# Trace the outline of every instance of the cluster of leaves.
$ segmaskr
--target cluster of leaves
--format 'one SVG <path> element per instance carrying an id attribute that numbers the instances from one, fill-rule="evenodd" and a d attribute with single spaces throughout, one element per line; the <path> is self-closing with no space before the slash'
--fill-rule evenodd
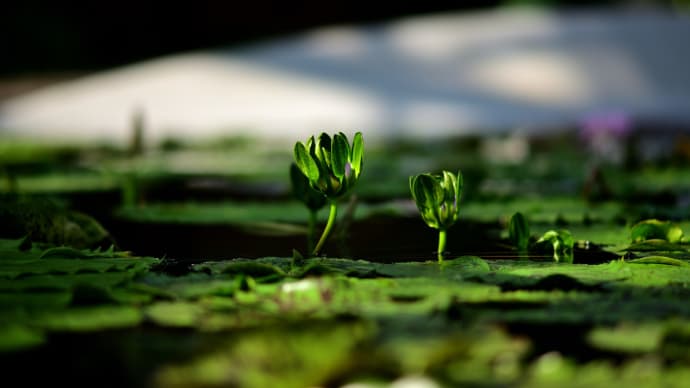
<path id="1" fill-rule="evenodd" d="M 448 171 L 444 171 L 440 174 L 425 173 L 409 177 L 410 191 L 422 218 L 429 227 L 439 230 L 439 241 L 437 253 L 438 261 L 442 263 L 446 241 L 446 230 L 458 221 L 460 206 L 460 201 L 464 185 L 462 173 L 459 170 L 456 175 Z"/>
<path id="2" fill-rule="evenodd" d="M 294 149 L 294 155 L 296 166 L 308 180 L 310 187 L 330 200 L 336 200 L 344 196 L 355 186 L 362 170 L 363 138 L 361 132 L 356 132 L 352 146 L 348 142 L 346 135 L 342 133 L 335 134 L 332 138 L 328 134 L 323 133 L 317 137 L 311 136 L 305 144 L 297 142 Z"/>
<path id="3" fill-rule="evenodd" d="M 318 243 L 311 253 L 316 256 L 323 246 L 334 224 L 337 212 L 336 201 L 350 193 L 360 177 L 362 167 L 363 145 L 363 138 L 361 132 L 356 132 L 351 146 L 345 134 L 341 133 L 336 134 L 332 137 L 324 132 L 318 137 L 311 136 L 305 144 L 297 142 L 294 148 L 294 163 L 290 173 L 294 195 L 310 209 L 311 213 L 310 229 L 307 246 L 311 246 L 311 237 L 313 233 L 315 214 L 326 202 L 330 202 L 330 211 L 327 224 Z"/>

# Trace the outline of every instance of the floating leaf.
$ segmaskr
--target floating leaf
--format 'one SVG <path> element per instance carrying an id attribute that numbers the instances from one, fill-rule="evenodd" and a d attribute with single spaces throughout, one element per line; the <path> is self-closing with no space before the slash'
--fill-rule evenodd
<path id="1" fill-rule="evenodd" d="M 651 352 L 659 348 L 663 333 L 663 327 L 660 325 L 649 324 L 641 325 L 631 325 L 627 324 L 612 328 L 604 327 L 595 328 L 588 334 L 587 339 L 590 344 L 599 349 L 621 353 L 626 353 L 639 354 Z"/>
<path id="2" fill-rule="evenodd" d="M 65 310 L 38 315 L 32 324 L 38 327 L 51 331 L 74 331 L 78 332 L 97 331 L 111 329 L 117 329 L 134 327 L 139 325 L 143 317 L 138 308 L 127 306 L 99 306 L 95 307 L 88 307 L 72 308 Z"/>
<path id="3" fill-rule="evenodd" d="M 668 252 L 688 252 L 688 246 L 677 243 L 671 243 L 665 240 L 657 239 L 651 239 L 649 240 L 645 240 L 641 242 L 632 244 L 621 250 L 630 251 L 635 251 Z"/>
<path id="4" fill-rule="evenodd" d="M 445 270 L 452 269 L 465 278 L 488 273 L 492 270 L 487 262 L 478 256 L 462 256 L 451 260 L 448 260 L 444 262 L 442 270 L 447 271 Z"/>
<path id="5" fill-rule="evenodd" d="M 686 267 L 690 266 L 690 263 L 685 261 L 669 257 L 662 256 L 658 256 L 649 256 L 632 260 L 628 260 L 628 263 L 639 264 L 661 264 Z"/>
<path id="6" fill-rule="evenodd" d="M 0 261 L 0 283 L 2 283 L 2 278 L 7 278 L 12 279 L 27 275 L 52 274 L 102 273 L 103 272 L 125 272 L 140 273 L 159 261 L 153 258 L 126 258 L 114 259 L 106 258 L 102 259 L 98 258 L 92 259 L 76 259 L 54 258 L 49 260 L 35 259 L 8 259 Z"/>
<path id="7" fill-rule="evenodd" d="M 70 247 L 54 247 L 56 248 L 51 248 L 43 252 L 40 257 L 41 259 L 52 258 L 75 258 L 79 259 L 88 258 L 88 255 L 81 251 L 81 250 Z"/>
<path id="8" fill-rule="evenodd" d="M 45 342 L 45 334 L 40 330 L 18 325 L 11 325 L 7 326 L 0 326 L 0 352 L 9 352 L 26 349 L 40 345 Z"/>
<path id="9" fill-rule="evenodd" d="M 147 319 L 161 326 L 174 327 L 195 327 L 204 312 L 203 307 L 195 303 L 183 302 L 159 302 L 145 308 L 145 315 Z"/>

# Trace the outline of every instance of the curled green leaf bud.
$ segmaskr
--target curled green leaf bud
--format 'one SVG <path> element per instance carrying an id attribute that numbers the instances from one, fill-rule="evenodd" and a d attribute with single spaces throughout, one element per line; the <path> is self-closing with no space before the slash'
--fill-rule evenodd
<path id="1" fill-rule="evenodd" d="M 310 137 L 306 143 L 296 142 L 294 150 L 294 157 L 296 166 L 308 180 L 311 187 L 324 195 L 329 199 L 337 199 L 345 195 L 354 187 L 360 175 L 362 166 L 363 142 L 362 134 L 357 131 L 351 146 L 345 134 L 341 133 L 335 134 L 332 138 L 328 134 L 323 133 L 317 137 Z"/>
<path id="2" fill-rule="evenodd" d="M 410 177 L 410 190 L 423 219 L 430 227 L 441 230 L 445 230 L 451 226 L 457 221 L 459 214 L 459 203 L 461 198 L 463 187 L 463 177 L 459 170 L 457 175 L 447 171 L 444 171 L 440 174 L 425 173 Z"/>

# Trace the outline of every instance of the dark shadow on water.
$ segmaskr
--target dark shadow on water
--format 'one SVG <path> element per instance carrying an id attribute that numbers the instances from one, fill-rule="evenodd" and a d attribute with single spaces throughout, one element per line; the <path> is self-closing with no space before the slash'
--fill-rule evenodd
<path id="1" fill-rule="evenodd" d="M 288 257 L 292 255 L 292 249 L 306 252 L 306 236 L 300 232 L 289 233 L 285 232 L 273 233 L 265 230 L 254 230 L 248 225 L 216 224 L 147 223 L 119 220 L 110 225 L 113 235 L 120 246 L 139 255 L 170 258 L 192 262 L 238 258 L 255 258 L 271 256 Z M 380 262 L 435 260 L 438 234 L 435 230 L 428 228 L 419 218 L 387 217 L 372 217 L 352 223 L 342 239 L 336 231 L 323 248 L 322 254 L 331 257 L 342 257 Z M 466 255 L 507 257 L 514 254 L 499 240 L 499 225 L 466 221 L 456 225 L 448 231 L 447 255 L 451 257 Z"/>

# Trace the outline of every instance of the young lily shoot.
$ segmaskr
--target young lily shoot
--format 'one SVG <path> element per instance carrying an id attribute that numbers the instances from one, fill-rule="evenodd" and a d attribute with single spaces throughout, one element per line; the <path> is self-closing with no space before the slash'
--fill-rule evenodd
<path id="1" fill-rule="evenodd" d="M 450 227 L 457 221 L 459 214 L 459 203 L 461 198 L 463 187 L 463 178 L 460 170 L 456 175 L 448 171 L 444 171 L 440 174 L 425 173 L 410 177 L 409 182 L 412 196 L 423 219 L 429 227 L 439 230 L 439 236 L 437 256 L 439 263 L 443 262 L 443 255 L 446 243 L 446 231 Z"/>
<path id="2" fill-rule="evenodd" d="M 333 227 L 337 213 L 337 201 L 350 192 L 357 182 L 362 170 L 363 138 L 361 132 L 356 132 L 351 146 L 345 134 L 339 133 L 333 136 L 323 133 L 317 137 L 311 136 L 305 144 L 297 142 L 294 148 L 294 157 L 296 166 L 307 180 L 311 188 L 325 198 L 329 205 L 329 215 L 326 226 L 316 246 L 312 252 L 314 256 L 318 255 L 326 241 L 330 232 Z"/>
<path id="3" fill-rule="evenodd" d="M 551 230 L 546 232 L 537 242 L 537 244 L 544 243 L 550 243 L 553 248 L 553 257 L 555 262 L 568 263 L 572 264 L 574 260 L 574 255 L 573 251 L 574 247 L 574 239 L 569 231 L 561 229 L 562 230 Z"/>

